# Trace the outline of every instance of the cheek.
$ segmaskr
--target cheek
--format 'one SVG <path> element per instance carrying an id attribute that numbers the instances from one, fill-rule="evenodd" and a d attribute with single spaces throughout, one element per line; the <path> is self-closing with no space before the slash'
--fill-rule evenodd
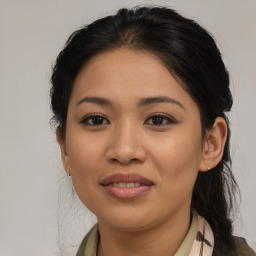
<path id="1" fill-rule="evenodd" d="M 81 201 L 87 206 L 91 204 L 90 200 L 91 202 L 92 195 L 97 187 L 100 168 L 102 159 L 103 159 L 102 147 L 100 147 L 98 142 L 95 138 L 87 136 L 81 136 L 77 133 L 67 135 L 67 148 L 71 174 L 73 184 L 77 194 Z M 71 135 L 75 134 L 75 136 Z"/>
<path id="2" fill-rule="evenodd" d="M 91 136 L 75 128 L 67 137 L 67 148 L 70 166 L 75 170 L 73 171 L 78 172 L 82 175 L 87 173 L 91 171 L 91 168 L 95 168 L 99 162 L 100 159 L 102 159 L 102 148 L 101 139 L 96 136 Z"/>
<path id="3" fill-rule="evenodd" d="M 164 139 L 161 143 L 153 143 L 152 146 L 155 145 L 154 153 L 150 153 L 153 156 L 152 161 L 159 173 L 159 181 L 163 186 L 167 193 L 170 193 L 170 190 L 172 190 L 172 194 L 179 193 L 191 193 L 198 173 L 201 156 L 202 152 L 201 141 L 201 133 L 196 129 L 192 130 L 192 128 L 190 132 L 181 130 L 181 132 L 175 134 L 171 134 Z"/>

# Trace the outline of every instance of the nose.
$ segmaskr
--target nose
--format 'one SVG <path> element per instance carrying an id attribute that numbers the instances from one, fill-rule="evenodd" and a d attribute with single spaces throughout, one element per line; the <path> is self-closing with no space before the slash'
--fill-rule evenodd
<path id="1" fill-rule="evenodd" d="M 133 125 L 126 122 L 125 124 L 121 124 L 113 130 L 109 138 L 109 145 L 106 154 L 108 161 L 113 162 L 117 162 L 123 165 L 127 165 L 133 162 L 138 162 L 136 163 L 144 162 L 146 158 L 146 153 L 143 147 L 143 139 L 141 135 L 138 131 L 139 129 Z"/>

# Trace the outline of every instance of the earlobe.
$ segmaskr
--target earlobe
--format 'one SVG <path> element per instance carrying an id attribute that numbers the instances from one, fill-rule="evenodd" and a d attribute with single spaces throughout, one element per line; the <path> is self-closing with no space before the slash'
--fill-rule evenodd
<path id="1" fill-rule="evenodd" d="M 64 139 L 62 138 L 61 133 L 59 128 L 57 128 L 56 132 L 56 136 L 59 146 L 60 146 L 61 154 L 62 163 L 64 168 L 67 173 L 68 175 L 69 173 L 69 162 L 67 153 L 66 148 L 66 143 Z"/>
<path id="2" fill-rule="evenodd" d="M 227 127 L 226 121 L 221 117 L 217 117 L 212 128 L 206 132 L 203 149 L 202 156 L 199 168 L 199 170 L 205 172 L 216 167 L 221 160 L 223 155 L 225 145 L 227 137 L 228 128 Z"/>

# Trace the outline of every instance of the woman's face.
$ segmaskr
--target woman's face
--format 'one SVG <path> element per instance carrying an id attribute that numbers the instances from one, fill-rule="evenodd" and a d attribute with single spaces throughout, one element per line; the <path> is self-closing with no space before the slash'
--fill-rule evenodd
<path id="1" fill-rule="evenodd" d="M 91 59 L 76 78 L 69 104 L 65 142 L 61 143 L 63 163 L 66 169 L 70 171 L 75 189 L 80 199 L 98 218 L 99 222 L 118 228 L 133 230 L 141 230 L 152 227 L 178 216 L 184 216 L 189 214 L 193 186 L 195 182 L 202 161 L 203 147 L 199 109 L 194 101 L 188 94 L 177 82 L 158 58 L 150 53 L 121 48 L 111 51 L 102 53 Z"/>

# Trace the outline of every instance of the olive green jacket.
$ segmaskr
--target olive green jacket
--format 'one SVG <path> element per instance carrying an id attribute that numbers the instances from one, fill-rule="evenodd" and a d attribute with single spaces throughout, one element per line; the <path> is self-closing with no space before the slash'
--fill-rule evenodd
<path id="1" fill-rule="evenodd" d="M 240 237 L 234 237 L 237 253 L 238 256 L 256 256 L 256 254 L 248 245 L 245 239 Z"/>
<path id="2" fill-rule="evenodd" d="M 97 247 L 99 238 L 99 234 L 97 225 L 95 225 L 89 232 L 85 237 L 82 242 L 76 255 L 77 256 L 96 256 L 97 254 Z M 235 244 L 236 248 L 236 253 L 232 252 L 230 252 L 230 254 L 240 256 L 256 256 L 256 254 L 248 245 L 245 239 L 240 237 L 234 237 Z M 217 255 L 220 256 L 229 256 L 227 255 Z"/>

